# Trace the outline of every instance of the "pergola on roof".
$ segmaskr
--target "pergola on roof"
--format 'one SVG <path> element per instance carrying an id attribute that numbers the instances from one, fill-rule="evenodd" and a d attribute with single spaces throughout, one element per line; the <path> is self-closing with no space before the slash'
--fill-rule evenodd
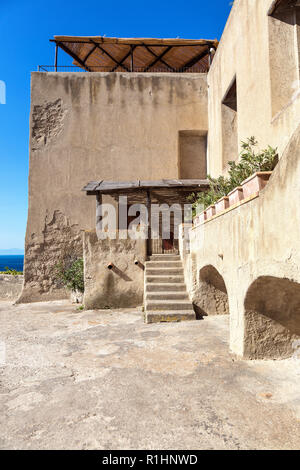
<path id="1" fill-rule="evenodd" d="M 200 39 L 196 40 L 186 39 L 130 38 L 110 38 L 98 36 L 92 37 L 54 36 L 53 42 L 71 56 L 74 60 L 74 64 L 90 72 L 99 71 L 109 72 L 134 71 L 149 72 L 153 71 L 166 72 L 207 72 L 209 67 L 210 53 L 211 49 L 216 49 L 218 45 L 218 40 L 206 40 Z"/>

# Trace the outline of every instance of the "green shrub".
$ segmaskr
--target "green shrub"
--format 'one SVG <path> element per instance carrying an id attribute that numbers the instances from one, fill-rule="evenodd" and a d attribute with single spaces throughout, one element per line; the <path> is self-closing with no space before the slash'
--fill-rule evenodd
<path id="1" fill-rule="evenodd" d="M 82 258 L 77 258 L 73 259 L 71 258 L 67 258 L 62 261 L 55 266 L 55 270 L 56 278 L 61 284 L 71 291 L 75 291 L 84 292 L 84 264 Z"/>
<path id="2" fill-rule="evenodd" d="M 269 146 L 266 149 L 256 152 L 256 148 L 258 143 L 254 137 L 250 137 L 246 142 L 241 142 L 242 149 L 238 163 L 232 161 L 228 162 L 228 177 L 221 176 L 217 178 L 213 178 L 208 174 L 209 188 L 207 191 L 198 193 L 192 193 L 188 199 L 193 205 L 193 215 L 196 215 L 196 208 L 200 208 L 205 209 L 216 202 L 221 198 L 228 195 L 232 190 L 241 185 L 242 182 L 256 172 L 263 171 L 272 171 L 278 162 L 278 155 L 277 150 Z"/>
<path id="3" fill-rule="evenodd" d="M 15 276 L 19 275 L 23 275 L 23 272 L 22 271 L 18 271 L 14 269 L 8 268 L 10 267 L 5 267 L 5 271 L 0 272 L 0 274 L 6 274 Z"/>

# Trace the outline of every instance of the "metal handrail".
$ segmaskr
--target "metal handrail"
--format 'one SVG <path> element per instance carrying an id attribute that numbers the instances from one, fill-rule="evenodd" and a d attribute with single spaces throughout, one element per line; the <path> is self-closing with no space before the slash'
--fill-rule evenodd
<path id="1" fill-rule="evenodd" d="M 75 65 L 63 65 L 59 66 L 51 65 L 38 65 L 38 72 L 83 72 L 87 73 L 94 72 L 112 72 L 111 67 L 99 66 L 89 66 L 91 70 L 89 71 L 85 69 Z M 208 73 L 208 66 L 203 65 L 202 67 L 197 66 L 180 68 L 175 70 L 164 67 L 160 68 L 153 68 L 149 70 L 145 67 L 135 67 L 129 72 L 152 73 Z M 126 72 L 122 67 L 118 67 L 114 72 Z"/>

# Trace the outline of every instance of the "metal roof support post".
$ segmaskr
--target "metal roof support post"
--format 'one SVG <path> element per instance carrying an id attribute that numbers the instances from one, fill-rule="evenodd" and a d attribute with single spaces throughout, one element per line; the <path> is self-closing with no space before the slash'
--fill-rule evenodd
<path id="1" fill-rule="evenodd" d="M 57 72 L 57 67 L 58 51 L 58 46 L 56 42 L 55 49 L 55 62 L 54 66 L 55 68 L 55 72 Z"/>
<path id="2" fill-rule="evenodd" d="M 133 54 L 134 49 L 132 45 L 130 46 L 131 48 L 131 72 L 132 72 L 134 71 L 134 67 Z"/>
<path id="3" fill-rule="evenodd" d="M 96 231 L 98 235 L 98 231 L 102 230 L 102 197 L 101 193 L 97 192 L 96 199 Z"/>
<path id="4" fill-rule="evenodd" d="M 147 243 L 147 256 L 150 256 L 151 254 L 152 249 L 151 238 L 151 194 L 150 190 L 147 190 L 146 195 L 147 193 L 147 202 L 148 220 L 148 224 Z"/>

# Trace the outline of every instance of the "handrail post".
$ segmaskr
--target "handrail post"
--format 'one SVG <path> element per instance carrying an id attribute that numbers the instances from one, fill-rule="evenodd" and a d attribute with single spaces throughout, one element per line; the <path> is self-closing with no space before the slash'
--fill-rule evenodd
<path id="1" fill-rule="evenodd" d="M 57 72 L 57 67 L 58 51 L 58 46 L 56 42 L 55 53 L 55 72 Z"/>
<path id="2" fill-rule="evenodd" d="M 131 72 L 133 72 L 134 68 L 133 55 L 133 51 L 134 49 L 132 45 L 130 46 L 131 48 Z"/>

